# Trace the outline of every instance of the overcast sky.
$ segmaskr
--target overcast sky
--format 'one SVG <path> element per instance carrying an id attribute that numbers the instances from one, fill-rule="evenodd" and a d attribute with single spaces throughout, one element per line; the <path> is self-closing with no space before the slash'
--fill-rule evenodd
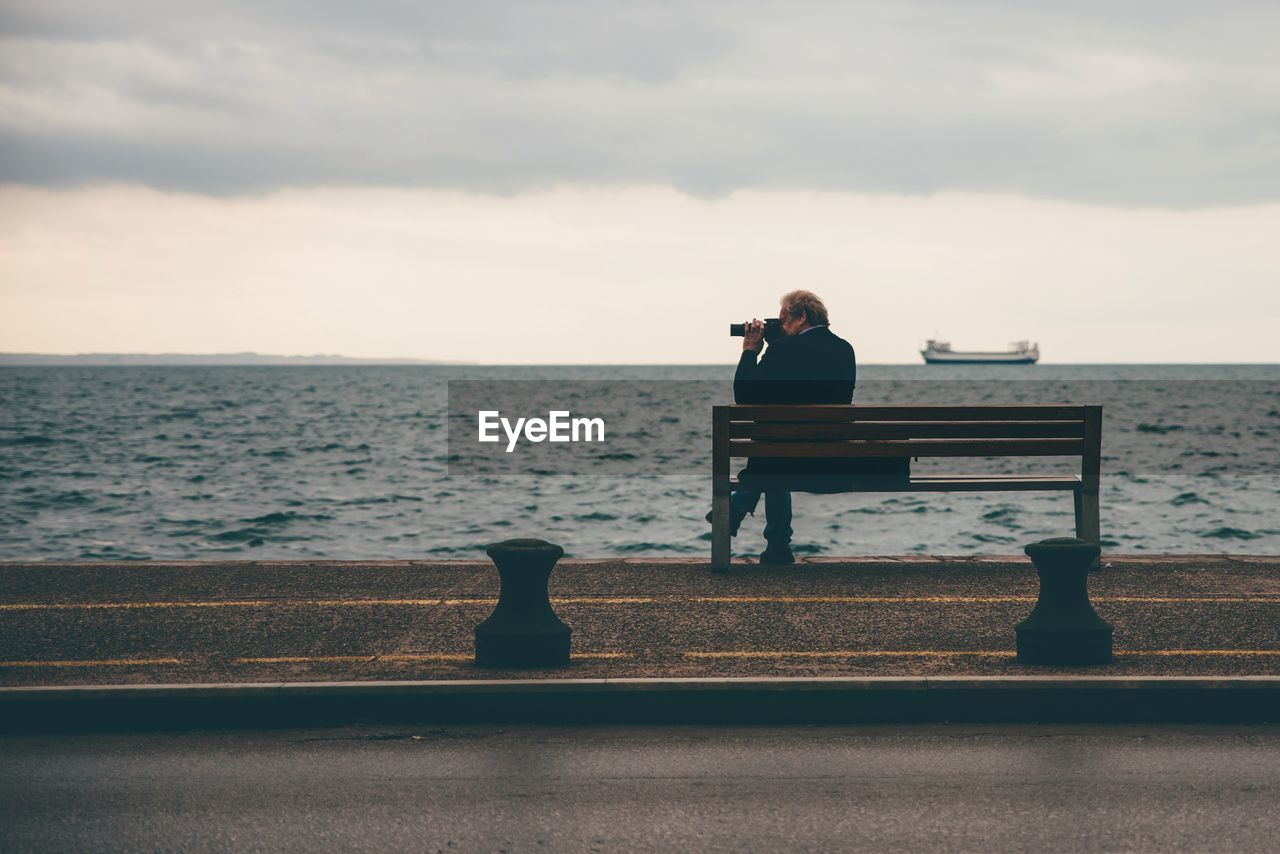
<path id="1" fill-rule="evenodd" d="M 41 352 L 246 350 L 530 362 L 686 362 L 728 359 L 723 324 L 774 310 L 780 292 L 803 285 L 829 297 L 837 323 L 868 361 L 913 361 L 915 344 L 936 331 L 964 348 L 1038 338 L 1048 361 L 1280 361 L 1280 51 L 1280 4 L 1272 2 L 898 2 L 874 3 L 335 2 L 1 2 L 0 38 L 0 350 Z"/>

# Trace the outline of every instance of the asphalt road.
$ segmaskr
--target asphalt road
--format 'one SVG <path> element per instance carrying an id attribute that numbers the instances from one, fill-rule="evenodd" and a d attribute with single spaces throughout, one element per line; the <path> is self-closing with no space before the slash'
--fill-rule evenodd
<path id="1" fill-rule="evenodd" d="M 131 736 L 17 737 L 0 740 L 0 851 L 208 850 L 623 851 L 633 850 L 1128 851 L 1274 851 L 1280 824 L 1280 727 L 976 727 L 951 725 L 922 727 L 734 728 L 509 728 L 383 729 Z"/>

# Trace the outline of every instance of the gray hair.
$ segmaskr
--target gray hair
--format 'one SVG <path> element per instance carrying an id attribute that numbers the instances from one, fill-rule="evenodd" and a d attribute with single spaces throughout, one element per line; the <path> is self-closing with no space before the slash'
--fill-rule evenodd
<path id="1" fill-rule="evenodd" d="M 827 308 L 821 299 L 815 294 L 806 290 L 796 290 L 784 295 L 781 300 L 781 307 L 790 318 L 797 318 L 803 314 L 810 325 L 825 325 L 829 323 Z"/>

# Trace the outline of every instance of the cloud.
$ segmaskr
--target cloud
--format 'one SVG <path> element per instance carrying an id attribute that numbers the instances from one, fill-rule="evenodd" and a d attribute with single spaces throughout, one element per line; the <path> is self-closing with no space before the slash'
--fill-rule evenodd
<path id="1" fill-rule="evenodd" d="M 51 3 L 27 0 L 0 8 L 0 181 L 58 186 L 120 181 L 215 195 L 259 194 L 290 186 L 400 186 L 506 194 L 563 185 L 661 185 L 708 198 L 751 189 L 906 193 L 993 192 L 1127 206 L 1223 206 L 1280 200 L 1280 73 L 1271 38 L 1280 28 L 1280 7 L 1265 3 L 1077 3 L 1057 8 L 1014 2 L 757 3 L 741 2 L 606 4 L 576 0 L 459 4 L 404 2 Z"/>

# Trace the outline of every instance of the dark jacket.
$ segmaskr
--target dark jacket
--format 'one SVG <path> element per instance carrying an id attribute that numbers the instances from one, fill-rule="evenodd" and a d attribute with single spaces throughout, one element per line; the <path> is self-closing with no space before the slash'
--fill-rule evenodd
<path id="1" fill-rule="evenodd" d="M 739 404 L 851 404 L 856 382 L 856 357 L 851 345 L 824 326 L 793 336 L 785 336 L 770 343 L 758 361 L 755 352 L 744 351 L 737 367 L 734 384 L 735 402 Z M 848 489 L 853 475 L 899 478 L 907 473 L 907 459 L 839 459 L 752 458 L 739 476 L 745 486 L 766 491 L 770 488 L 814 492 L 838 492 Z"/>
<path id="2" fill-rule="evenodd" d="M 782 337 L 769 344 L 759 362 L 755 353 L 749 350 L 743 352 L 735 374 L 734 389 L 735 402 L 741 404 L 850 404 L 852 400 L 856 379 L 856 361 L 853 348 L 848 342 L 832 333 L 828 327 L 821 326 L 799 335 Z"/>

